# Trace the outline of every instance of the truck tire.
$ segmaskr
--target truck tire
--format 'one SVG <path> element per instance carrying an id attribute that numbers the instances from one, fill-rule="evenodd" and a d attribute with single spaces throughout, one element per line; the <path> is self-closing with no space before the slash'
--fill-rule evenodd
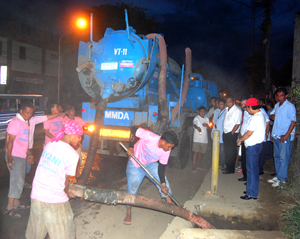
<path id="1" fill-rule="evenodd" d="M 181 133 L 181 137 L 179 138 L 179 142 L 177 154 L 177 163 L 180 168 L 183 169 L 187 166 L 189 160 L 192 156 L 192 152 L 193 136 L 193 129 L 194 128 L 190 127 Z"/>

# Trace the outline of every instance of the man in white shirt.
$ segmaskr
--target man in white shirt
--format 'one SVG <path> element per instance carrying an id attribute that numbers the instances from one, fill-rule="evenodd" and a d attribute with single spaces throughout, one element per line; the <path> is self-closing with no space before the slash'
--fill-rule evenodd
<path id="1" fill-rule="evenodd" d="M 249 98 L 243 98 L 241 101 L 241 107 L 243 111 L 243 118 L 241 123 L 241 127 L 239 137 L 240 139 L 247 131 L 247 127 L 248 127 L 252 117 L 252 115 L 250 115 L 246 109 L 246 103 L 248 99 Z M 244 143 L 245 142 L 241 143 L 241 165 L 242 169 L 243 177 L 238 179 L 238 181 L 246 181 L 247 179 L 246 159 L 246 148 Z"/>
<path id="2" fill-rule="evenodd" d="M 242 118 L 242 111 L 239 107 L 234 104 L 234 98 L 231 96 L 227 96 L 226 99 L 226 106 L 225 115 L 223 123 L 223 137 L 225 153 L 225 158 L 226 170 L 222 173 L 225 174 L 230 174 L 235 172 L 235 165 L 237 154 L 237 150 L 236 143 Z"/>
<path id="3" fill-rule="evenodd" d="M 209 120 L 213 118 L 215 110 L 219 109 L 218 108 L 217 98 L 216 97 L 212 97 L 211 100 L 211 106 L 212 106 L 209 110 L 207 114 L 205 115 L 208 119 L 209 117 Z"/>
<path id="4" fill-rule="evenodd" d="M 206 153 L 208 141 L 207 130 L 208 127 L 209 129 L 209 121 L 208 117 L 205 116 L 206 109 L 204 106 L 200 106 L 198 110 L 198 115 L 194 118 L 193 123 L 194 130 L 193 143 L 193 147 L 192 149 L 194 153 L 193 156 L 193 168 L 192 172 L 196 172 L 196 169 L 204 170 L 205 169 L 200 167 L 200 162 L 202 158 L 202 155 Z"/>
<path id="5" fill-rule="evenodd" d="M 262 143 L 265 139 L 266 119 L 265 115 L 261 112 L 259 102 L 256 98 L 249 98 L 246 103 L 247 111 L 253 116 L 247 128 L 247 132 L 238 140 L 237 145 L 239 147 L 244 140 L 246 151 L 246 156 L 247 178 L 247 189 L 244 193 L 246 195 L 239 197 L 244 200 L 257 199 L 259 190 L 259 158 L 261 151 L 262 147 Z"/>

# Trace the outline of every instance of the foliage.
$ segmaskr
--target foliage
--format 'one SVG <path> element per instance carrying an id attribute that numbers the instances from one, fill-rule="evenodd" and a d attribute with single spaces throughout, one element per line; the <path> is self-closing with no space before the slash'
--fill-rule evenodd
<path id="1" fill-rule="evenodd" d="M 264 56 L 262 51 L 256 51 L 246 58 L 244 62 L 246 66 L 243 69 L 247 76 L 246 87 L 248 90 L 248 95 L 255 94 L 256 94 L 261 91 L 264 90 L 265 68 L 265 61 Z"/>
<path id="2" fill-rule="evenodd" d="M 300 141 L 299 136 L 300 128 L 296 124 L 296 131 L 294 143 L 294 148 L 297 148 L 293 152 L 290 163 L 288 174 L 288 183 L 286 189 L 288 194 L 294 197 L 295 198 L 300 198 L 300 168 L 299 147 Z M 295 104 L 297 115 L 298 120 L 300 116 L 300 86 L 296 86 L 291 89 L 290 100 Z"/>
<path id="3" fill-rule="evenodd" d="M 283 216 L 286 221 L 286 224 L 283 230 L 283 232 L 287 238 L 298 239 L 300 238 L 300 203 L 298 200 L 297 205 L 296 205 L 286 210 L 285 209 L 284 216 Z"/>
<path id="4" fill-rule="evenodd" d="M 118 3 L 114 5 L 112 4 L 106 4 L 98 6 L 93 6 L 89 9 L 93 14 L 94 20 L 95 38 L 102 38 L 106 29 L 107 28 L 111 28 L 115 30 L 125 30 L 126 28 L 125 18 L 125 14 L 124 10 L 127 8 L 129 25 L 133 27 L 136 30 L 137 34 L 143 34 L 145 35 L 151 33 L 156 32 L 160 25 L 160 23 L 156 21 L 153 17 L 146 14 L 147 9 L 137 6 L 133 5 L 133 3 L 128 4 L 124 3 Z"/>

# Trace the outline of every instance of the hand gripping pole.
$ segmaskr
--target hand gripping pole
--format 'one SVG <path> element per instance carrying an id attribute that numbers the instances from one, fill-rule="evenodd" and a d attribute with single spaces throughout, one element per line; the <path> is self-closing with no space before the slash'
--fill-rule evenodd
<path id="1" fill-rule="evenodd" d="M 143 169 L 157 185 L 162 189 L 163 187 L 159 181 L 154 177 L 140 161 L 133 155 L 131 157 L 138 163 L 141 168 L 143 168 Z M 182 205 L 180 205 L 178 201 L 168 192 L 167 194 L 178 207 L 182 207 Z M 120 142 L 119 143 L 123 148 L 127 153 L 127 148 Z"/>

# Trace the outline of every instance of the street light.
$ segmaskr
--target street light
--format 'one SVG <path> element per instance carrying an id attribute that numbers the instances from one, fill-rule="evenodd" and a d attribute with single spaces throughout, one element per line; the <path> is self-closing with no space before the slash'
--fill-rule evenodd
<path id="1" fill-rule="evenodd" d="M 75 29 L 75 27 L 73 27 L 67 31 L 62 35 L 61 35 L 59 39 L 58 56 L 58 85 L 57 102 L 60 103 L 60 89 L 61 67 L 61 41 L 64 36 L 68 33 L 69 33 Z M 78 18 L 76 22 L 76 26 L 81 29 L 83 29 L 87 27 L 87 21 L 83 18 Z"/>

